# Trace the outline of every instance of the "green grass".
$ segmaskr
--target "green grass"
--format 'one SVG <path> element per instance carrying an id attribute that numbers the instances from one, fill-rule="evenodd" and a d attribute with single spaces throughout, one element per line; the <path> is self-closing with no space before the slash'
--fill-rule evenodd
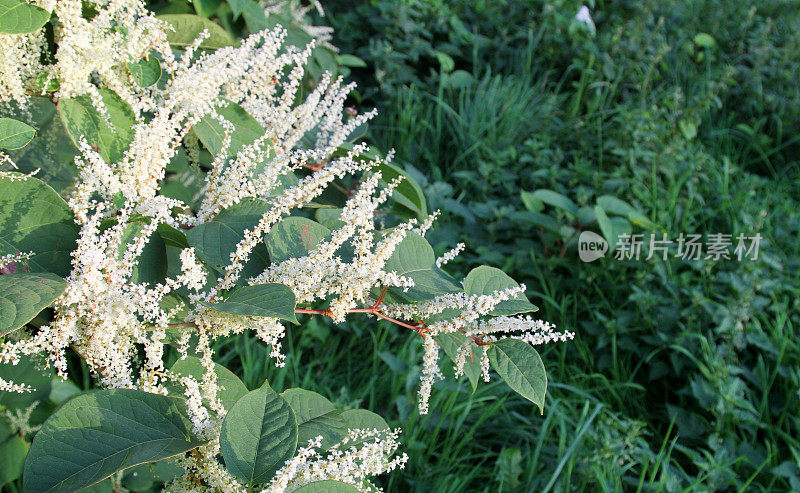
<path id="1" fill-rule="evenodd" d="M 344 351 L 387 351 L 412 367 L 397 374 L 379 357 L 369 365 L 332 364 L 336 379 L 352 383 L 325 389 L 387 414 L 392 423 L 403 427 L 411 460 L 406 471 L 391 478 L 392 491 L 618 491 L 758 491 L 800 489 L 800 405 L 798 271 L 800 267 L 797 144 L 800 127 L 790 73 L 800 56 L 800 13 L 787 2 L 767 2 L 753 10 L 746 2 L 733 2 L 722 12 L 714 2 L 603 2 L 592 9 L 599 28 L 595 39 L 569 30 L 577 3 L 557 2 L 552 10 L 535 1 L 488 3 L 373 2 L 374 7 L 334 10 L 334 24 L 344 36 L 343 49 L 361 55 L 372 67 L 356 73 L 363 85 L 379 84 L 383 93 L 364 93 L 382 112 L 367 136 L 380 148 L 396 148 L 398 157 L 424 185 L 430 204 L 446 213 L 430 240 L 442 250 L 464 240 L 470 250 L 452 266 L 464 272 L 481 262 L 499 266 L 526 284 L 542 318 L 577 333 L 576 340 L 543 349 L 550 384 L 544 416 L 499 383 L 483 384 L 474 396 L 444 387 L 435 392 L 430 418 L 405 410 L 412 404 L 418 346 L 403 333 L 370 337 L 380 345 L 364 344 L 364 338 L 334 338 Z M 583 206 L 608 193 L 630 202 L 674 239 L 681 233 L 763 235 L 759 261 L 603 261 L 581 265 L 571 244 L 565 247 L 521 219 L 520 190 L 554 189 Z M 438 64 L 435 51 L 449 53 L 457 69 L 472 73 L 472 82 L 455 88 Z M 694 42 L 698 32 L 710 33 L 717 45 L 707 49 Z M 375 30 L 348 31 L 355 19 Z M 371 378 L 374 367 L 385 373 Z M 459 426 L 437 428 L 443 422 Z"/>

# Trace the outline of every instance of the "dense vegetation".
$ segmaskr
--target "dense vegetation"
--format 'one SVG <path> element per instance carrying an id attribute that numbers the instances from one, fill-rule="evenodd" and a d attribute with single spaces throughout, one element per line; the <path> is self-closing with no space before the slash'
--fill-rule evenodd
<path id="1" fill-rule="evenodd" d="M 550 378 L 543 414 L 497 379 L 473 389 L 465 378 L 434 383 L 429 415 L 416 410 L 423 345 L 402 328 L 372 319 L 334 323 L 310 317 L 299 330 L 289 325 L 283 345 L 287 366 L 276 369 L 266 346 L 247 333 L 214 342 L 215 360 L 235 373 L 251 391 L 267 380 L 278 391 L 295 386 L 318 392 L 342 409 L 369 408 L 403 431 L 401 450 L 410 454 L 406 468 L 380 478 L 387 491 L 715 491 L 800 490 L 800 302 L 800 202 L 800 98 L 796 78 L 800 70 L 800 8 L 788 0 L 714 2 L 710 0 L 617 0 L 588 2 L 595 29 L 575 19 L 582 3 L 569 0 L 377 0 L 358 2 L 330 0 L 314 24 L 331 25 L 341 71 L 359 87 L 348 102 L 358 114 L 379 109 L 362 138 L 384 153 L 395 148 L 396 162 L 423 187 L 429 209 L 443 211 L 428 239 L 440 255 L 464 241 L 468 249 L 447 266 L 462 277 L 478 264 L 494 265 L 528 286 L 528 298 L 540 308 L 537 316 L 577 335 L 573 341 L 540 350 Z M 592 230 L 613 240 L 620 232 L 678 234 L 762 235 L 758 260 L 682 260 L 672 250 L 668 259 L 615 260 L 612 254 L 590 264 L 578 260 L 577 239 L 581 230 Z M 73 384 L 54 387 L 47 403 L 30 421 L 41 422 L 64 394 L 92 387 L 90 371 L 76 358 L 70 362 Z M 248 32 L 248 26 L 222 6 L 211 16 L 236 38 Z M 150 3 L 158 13 L 193 12 L 197 7 L 179 0 Z M 121 483 L 132 490 L 154 487 L 154 481 L 127 473 Z M 316 52 L 312 72 L 336 65 L 330 52 Z M 3 491 L 20 491 L 18 481 L 7 484 Z M 46 176 L 55 188 L 61 176 Z M 18 163 L 28 172 L 36 163 Z"/>
<path id="2" fill-rule="evenodd" d="M 431 207 L 445 211 L 433 241 L 443 249 L 465 240 L 470 247 L 457 262 L 464 271 L 480 262 L 500 266 L 529 287 L 529 297 L 541 307 L 541 317 L 578 334 L 572 343 L 543 351 L 543 357 L 553 371 L 546 411 L 540 417 L 497 386 L 485 386 L 467 400 L 455 388 L 439 390 L 441 414 L 422 419 L 407 411 L 412 394 L 386 403 L 387 390 L 403 390 L 408 372 L 404 362 L 385 357 L 386 377 L 365 383 L 356 360 L 320 366 L 318 371 L 347 368 L 349 384 L 342 396 L 365 399 L 371 407 L 393 415 L 410 436 L 409 448 L 434 452 L 392 479 L 398 490 L 447 491 L 502 488 L 512 491 L 627 489 L 755 490 L 800 488 L 798 297 L 800 98 L 795 76 L 800 70 L 800 10 L 794 2 L 610 1 L 589 3 L 597 29 L 595 36 L 574 19 L 580 2 L 501 1 L 328 3 L 338 46 L 367 62 L 353 74 L 364 88 L 362 106 L 376 105 L 381 113 L 367 135 L 378 147 L 391 147 L 423 183 Z M 574 238 L 565 248 L 563 236 L 543 228 L 538 208 L 525 195 L 541 188 L 559 192 L 579 206 L 592 206 L 601 195 L 612 195 L 630 203 L 673 240 L 681 233 L 760 233 L 764 238 L 758 261 L 602 260 L 589 264 L 578 261 Z M 573 220 L 565 213 L 548 205 L 544 212 L 565 226 Z M 397 340 L 389 329 L 374 338 L 379 351 Z M 468 450 L 473 459 L 467 464 L 457 454 Z M 595 221 L 585 228 L 601 232 Z M 419 351 L 411 342 L 404 351 Z"/>

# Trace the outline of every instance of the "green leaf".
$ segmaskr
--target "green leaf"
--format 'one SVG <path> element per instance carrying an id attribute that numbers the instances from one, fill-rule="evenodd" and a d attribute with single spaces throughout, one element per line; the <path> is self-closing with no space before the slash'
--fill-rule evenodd
<path id="1" fill-rule="evenodd" d="M 235 250 L 236 246 L 244 237 L 244 231 L 253 228 L 260 220 L 262 216 L 270 210 L 271 206 L 264 200 L 247 199 L 222 211 L 208 222 L 199 225 L 186 232 L 186 237 L 190 245 L 195 248 L 198 257 L 211 267 L 221 272 L 230 262 L 230 256 Z M 263 243 L 259 243 L 252 251 L 249 258 L 242 271 L 242 277 L 246 279 L 260 274 L 266 269 L 268 253 L 266 247 Z"/>
<path id="2" fill-rule="evenodd" d="M 227 0 L 227 2 L 230 6 L 233 13 L 235 19 L 239 17 L 248 5 L 254 3 L 253 0 Z"/>
<path id="3" fill-rule="evenodd" d="M 18 363 L 14 365 L 10 363 L 0 363 L 0 376 L 3 380 L 26 385 L 32 388 L 31 392 L 20 393 L 12 392 L 0 392 L 0 405 L 10 409 L 24 409 L 36 402 L 46 400 L 50 393 L 54 373 L 51 367 L 47 366 L 47 361 L 42 356 L 21 355 Z"/>
<path id="4" fill-rule="evenodd" d="M 658 227 L 644 215 L 628 203 L 613 196 L 605 195 L 597 198 L 597 203 L 607 214 L 614 214 L 625 217 L 635 224 L 642 226 L 653 228 L 657 228 Z"/>
<path id="5" fill-rule="evenodd" d="M 22 0 L 0 0 L 0 33 L 11 34 L 21 34 L 34 32 L 41 28 L 50 18 L 51 14 L 49 11 L 30 4 Z"/>
<path id="6" fill-rule="evenodd" d="M 463 283 L 465 293 L 469 295 L 489 295 L 496 291 L 500 291 L 520 286 L 519 284 L 501 270 L 493 267 L 485 266 L 481 266 L 474 269 L 468 274 Z M 520 293 L 510 299 L 499 303 L 489 314 L 493 316 L 510 316 L 522 313 L 537 311 L 539 309 L 529 301 L 524 293 Z"/>
<path id="7" fill-rule="evenodd" d="M 289 404 L 295 412 L 298 429 L 298 446 L 306 446 L 309 440 L 322 435 L 322 449 L 327 449 L 339 442 L 346 436 L 347 428 L 341 412 L 326 398 L 317 393 L 298 388 L 291 388 L 280 394 Z"/>
<path id="8" fill-rule="evenodd" d="M 248 1 L 244 6 L 242 13 L 248 29 L 251 33 L 256 33 L 269 27 L 269 22 L 264 9 L 257 1 Z"/>
<path id="9" fill-rule="evenodd" d="M 53 274 L 35 274 L 21 273 L 0 275 L 0 335 L 5 335 L 18 329 L 34 318 L 40 311 L 49 306 L 65 291 L 67 284 L 62 278 Z"/>
<path id="10" fill-rule="evenodd" d="M 192 3 L 196 12 L 200 15 L 204 17 L 209 17 L 213 15 L 222 2 L 222 0 L 193 0 Z"/>
<path id="11" fill-rule="evenodd" d="M 230 410 L 236 402 L 248 392 L 247 388 L 241 380 L 233 373 L 222 365 L 215 363 L 214 371 L 217 377 L 217 383 L 220 388 L 218 395 L 225 409 Z M 197 381 L 202 383 L 205 370 L 199 358 L 192 356 L 188 356 L 184 359 L 179 360 L 169 369 L 174 373 L 194 377 Z M 183 387 L 176 383 L 172 390 L 178 390 L 183 396 Z"/>
<path id="12" fill-rule="evenodd" d="M 191 434 L 192 425 L 183 411 L 185 403 L 180 399 L 128 389 L 97 390 L 80 395 L 68 401 L 45 422 L 42 428 L 36 435 L 25 463 L 23 492 L 47 492 L 74 491 L 93 484 L 123 469 L 177 455 L 197 447 L 203 443 Z"/>
<path id="13" fill-rule="evenodd" d="M 151 488 L 157 479 L 151 468 L 150 464 L 144 464 L 135 466 L 126 470 L 123 476 L 122 481 L 123 486 L 130 491 L 145 491 Z"/>
<path id="14" fill-rule="evenodd" d="M 599 204 L 594 207 L 595 216 L 596 215 L 598 224 L 603 235 L 609 245 L 609 251 L 614 251 L 618 242 L 619 236 L 623 234 L 630 234 L 632 230 L 630 223 L 626 219 L 618 217 L 610 218 Z"/>
<path id="15" fill-rule="evenodd" d="M 148 239 L 132 270 L 130 281 L 132 283 L 147 283 L 151 285 L 161 282 L 166 278 L 167 270 L 167 266 L 166 247 L 164 239 L 158 234 L 154 232 Z M 140 234 L 147 224 L 142 220 L 133 221 L 126 225 L 123 231 L 119 252 L 120 258 L 123 256 L 129 244 L 133 242 Z"/>
<path id="16" fill-rule="evenodd" d="M 702 32 L 695 35 L 693 39 L 694 43 L 700 47 L 705 48 L 711 48 L 715 46 L 716 42 L 714 38 L 710 35 Z"/>
<path id="17" fill-rule="evenodd" d="M 61 99 L 58 104 L 58 111 L 65 128 L 75 146 L 78 148 L 81 136 L 97 150 L 105 161 L 110 164 L 120 161 L 129 147 L 134 135 L 132 127 L 136 121 L 135 116 L 129 105 L 110 89 L 100 89 L 100 93 L 108 115 L 107 119 L 97 111 L 88 95 L 79 96 L 73 99 Z"/>
<path id="18" fill-rule="evenodd" d="M 0 444 L 0 483 L 1 487 L 17 479 L 22 475 L 25 459 L 28 452 L 29 446 L 21 436 L 15 434 Z"/>
<path id="19" fill-rule="evenodd" d="M 127 63 L 127 66 L 136 83 L 141 87 L 148 87 L 154 85 L 161 78 L 162 70 L 159 60 L 155 56 L 151 55 L 135 62 Z"/>
<path id="20" fill-rule="evenodd" d="M 309 483 L 293 491 L 300 493 L 353 493 L 361 491 L 352 485 L 344 482 L 332 480 L 323 480 Z"/>
<path id="21" fill-rule="evenodd" d="M 578 214 L 578 207 L 571 199 L 561 194 L 551 190 L 544 189 L 540 189 L 533 192 L 532 197 L 541 201 L 542 202 L 567 212 L 572 218 L 576 218 Z"/>
<path id="22" fill-rule="evenodd" d="M 444 351 L 451 360 L 455 362 L 459 348 L 464 346 L 467 340 L 466 336 L 458 331 L 454 333 L 444 333 L 433 337 L 437 343 Z M 473 394 L 474 393 L 481 378 L 482 370 L 480 364 L 481 353 L 472 343 L 471 348 L 472 358 L 467 357 L 464 366 L 464 373 L 467 377 L 471 385 Z"/>
<path id="23" fill-rule="evenodd" d="M 233 125 L 234 130 L 231 134 L 231 142 L 227 151 L 229 156 L 235 156 L 244 147 L 251 144 L 264 135 L 265 130 L 258 121 L 250 115 L 240 106 L 229 101 L 225 106 L 217 109 L 218 115 Z M 225 129 L 217 118 L 207 114 L 192 128 L 204 146 L 215 156 L 221 152 L 225 135 Z"/>
<path id="24" fill-rule="evenodd" d="M 214 303 L 200 301 L 201 304 L 216 311 L 242 316 L 271 317 L 282 319 L 298 324 L 294 311 L 296 305 L 295 296 L 292 290 L 284 284 L 268 283 L 236 288 L 222 301 Z"/>
<path id="25" fill-rule="evenodd" d="M 366 62 L 360 58 L 354 55 L 350 54 L 340 54 L 336 56 L 338 63 L 344 66 L 350 67 L 363 68 L 367 67 Z"/>
<path id="26" fill-rule="evenodd" d="M 64 200 L 50 187 L 37 179 L 13 173 L 0 176 L 0 256 L 9 254 L 33 252 L 33 256 L 26 261 L 23 267 L 32 272 L 51 272 L 63 277 L 69 274 L 71 262 L 70 252 L 75 248 L 78 235 L 78 229 L 71 211 Z"/>
<path id="27" fill-rule="evenodd" d="M 493 367 L 505 382 L 517 393 L 534 403 L 543 411 L 547 382 L 545 367 L 538 353 L 531 345 L 517 339 L 503 339 L 494 343 L 489 347 L 488 354 Z"/>
<path id="28" fill-rule="evenodd" d="M 295 216 L 291 216 L 284 219 L 274 226 L 265 239 L 265 243 L 270 256 L 271 263 L 275 264 L 290 259 L 304 256 L 314 249 L 319 242 L 331 233 L 328 228 L 310 219 Z"/>
<path id="29" fill-rule="evenodd" d="M 72 185 L 77 175 L 77 168 L 74 161 L 77 151 L 73 145 L 58 115 L 56 104 L 43 97 L 31 97 L 25 114 L 21 110 L 10 111 L 9 115 L 19 120 L 31 118 L 31 123 L 39 134 L 47 138 L 36 138 L 25 147 L 9 153 L 22 173 L 29 174 L 37 170 L 36 177 L 46 183 L 60 193 L 66 188 Z"/>
<path id="30" fill-rule="evenodd" d="M 60 405 L 73 396 L 81 392 L 80 388 L 69 380 L 66 380 L 56 377 L 51 380 L 51 388 L 48 399 L 57 405 Z"/>
<path id="31" fill-rule="evenodd" d="M 373 429 L 381 431 L 390 428 L 386 421 L 382 417 L 375 413 L 364 409 L 351 409 L 342 412 L 341 416 L 345 423 L 345 425 L 348 430 L 355 429 L 374 430 Z"/>
<path id="32" fill-rule="evenodd" d="M 168 31 L 167 38 L 169 43 L 174 47 L 180 49 L 191 45 L 204 30 L 208 30 L 209 36 L 200 45 L 200 49 L 216 49 L 228 46 L 233 46 L 235 42 L 234 38 L 222 27 L 208 19 L 200 16 L 189 14 L 163 14 L 155 17 L 173 26 L 174 31 Z"/>
<path id="33" fill-rule="evenodd" d="M 413 216 L 423 219 L 428 215 L 426 202 L 423 190 L 410 175 L 400 168 L 390 163 L 384 162 L 372 169 L 381 173 L 381 181 L 387 184 L 402 176 L 402 181 L 395 189 L 391 197 L 397 204 L 411 212 Z"/>
<path id="34" fill-rule="evenodd" d="M 223 422 L 220 435 L 220 447 L 228 471 L 250 485 L 269 482 L 275 473 L 283 466 L 285 461 L 293 458 L 298 442 L 298 429 L 295 414 L 287 401 L 271 389 L 267 382 L 262 387 L 247 394 L 238 401 L 228 413 Z"/>
<path id="35" fill-rule="evenodd" d="M 34 128 L 20 121 L 9 118 L 0 118 L 0 148 L 11 150 L 16 150 L 25 147 L 33 138 L 36 132 Z"/>
<path id="36" fill-rule="evenodd" d="M 406 276 L 414 280 L 415 286 L 404 291 L 400 288 L 390 288 L 390 292 L 394 295 L 410 302 L 416 302 L 428 300 L 443 294 L 460 292 L 461 288 L 454 279 L 435 266 L 435 255 L 429 243 L 417 233 L 409 232 L 403 240 L 397 247 L 383 268 L 388 272 L 393 271 L 400 275 Z"/>
<path id="37" fill-rule="evenodd" d="M 345 410 L 341 414 L 342 419 L 344 420 L 346 429 L 349 430 L 357 429 L 364 430 L 375 430 L 382 431 L 390 428 L 386 421 L 379 415 L 370 411 L 362 409 Z M 359 448 L 362 444 L 374 441 L 370 438 L 366 438 L 348 442 L 348 448 L 353 447 Z"/>

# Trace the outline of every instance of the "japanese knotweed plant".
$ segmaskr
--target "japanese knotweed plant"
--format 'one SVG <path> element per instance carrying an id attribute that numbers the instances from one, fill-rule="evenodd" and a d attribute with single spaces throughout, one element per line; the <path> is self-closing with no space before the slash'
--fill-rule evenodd
<path id="1" fill-rule="evenodd" d="M 277 393 L 267 383 L 253 391 L 213 359 L 213 340 L 250 331 L 269 347 L 276 366 L 285 364 L 281 344 L 287 326 L 317 315 L 341 323 L 353 315 L 395 323 L 421 339 L 424 349 L 418 412 L 427 413 L 432 384 L 442 376 L 439 365 L 440 348 L 473 386 L 490 377 L 490 365 L 515 391 L 542 407 L 547 375 L 534 345 L 572 337 L 524 314 L 535 311 L 522 286 L 494 267 L 480 266 L 459 282 L 442 269 L 464 245 L 438 259 L 424 236 L 434 222 L 418 186 L 392 161 L 348 139 L 375 114 L 359 114 L 343 105 L 353 87 L 327 73 L 315 78 L 306 75 L 315 44 L 292 46 L 283 27 L 262 30 L 238 42 L 210 19 L 188 14 L 153 15 L 140 0 L 0 0 L 0 99 L 7 117 L 0 119 L 0 146 L 7 171 L 0 172 L 0 388 L 9 430 L 0 449 L 17 451 L 5 463 L 21 469 L 24 492 L 75 491 L 110 477 L 118 487 L 125 469 L 145 464 L 170 491 L 372 491 L 371 477 L 404 466 L 405 454 L 397 455 L 399 430 L 390 429 L 381 417 L 362 410 L 341 410 L 319 394 L 296 388 Z M 89 370 L 98 389 L 60 398 L 61 405 L 37 431 L 27 421 L 51 381 L 41 373 L 48 367 L 64 380 L 78 356 Z M 273 7 L 230 0 L 235 15 L 258 9 L 266 18 Z M 26 173 L 11 169 L 24 162 L 42 168 Z M 169 351 L 181 354 L 176 364 L 164 365 Z M 25 438 L 35 433 L 28 453 Z"/>

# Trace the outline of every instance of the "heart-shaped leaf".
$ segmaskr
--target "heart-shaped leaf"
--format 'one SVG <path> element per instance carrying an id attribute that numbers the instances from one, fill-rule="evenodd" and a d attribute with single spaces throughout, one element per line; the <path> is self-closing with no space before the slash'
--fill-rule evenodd
<path id="1" fill-rule="evenodd" d="M 230 295 L 222 301 L 214 303 L 200 301 L 201 304 L 216 311 L 237 315 L 260 317 L 273 317 L 289 321 L 298 324 L 295 314 L 296 303 L 294 294 L 290 288 L 282 284 L 270 283 L 235 288 Z"/>
<path id="2" fill-rule="evenodd" d="M 281 395 L 290 405 L 295 413 L 298 426 L 298 446 L 305 446 L 310 440 L 322 435 L 322 449 L 327 449 L 342 440 L 346 434 L 346 425 L 340 411 L 329 401 L 318 393 L 298 388 L 294 388 L 285 390 Z"/>
<path id="3" fill-rule="evenodd" d="M 298 429 L 295 414 L 288 402 L 275 392 L 267 382 L 262 387 L 243 396 L 231 409 L 223 422 L 220 437 L 220 448 L 228 470 L 232 474 L 251 485 L 269 482 L 285 461 L 293 457 L 298 443 Z"/>
<path id="4" fill-rule="evenodd" d="M 65 291 L 67 284 L 61 277 L 49 273 L 39 274 L 19 273 L 13 274 L 0 275 L 0 335 L 5 335 L 18 329 L 34 318 L 40 311 L 49 306 Z"/>
<path id="5" fill-rule="evenodd" d="M 34 32 L 41 28 L 50 19 L 51 13 L 48 11 L 22 0 L 0 0 L 0 33 L 11 34 L 21 34 Z"/>
<path id="6" fill-rule="evenodd" d="M 203 444 L 190 432 L 192 425 L 182 410 L 186 404 L 180 399 L 127 389 L 93 391 L 73 398 L 66 403 L 48 419 L 36 435 L 25 463 L 23 492 L 71 492 L 96 483 L 116 472 L 136 465 L 159 460 L 185 452 Z"/>
<path id="7" fill-rule="evenodd" d="M 489 295 L 497 291 L 502 291 L 510 288 L 519 287 L 519 284 L 501 270 L 493 267 L 485 266 L 479 266 L 471 271 L 467 276 L 463 283 L 465 293 L 469 295 Z M 524 293 L 520 293 L 510 299 L 500 302 L 490 313 L 490 315 L 497 316 L 509 316 L 538 310 L 538 308 L 529 301 Z"/>
<path id="8" fill-rule="evenodd" d="M 71 259 L 70 253 L 75 247 L 78 231 L 73 215 L 66 203 L 52 188 L 35 178 L 13 173 L 9 173 L 0 177 L 0 256 L 20 253 L 33 252 L 33 256 L 22 263 L 18 262 L 16 267 L 18 271 L 43 272 L 51 272 L 61 276 L 69 275 Z"/>
<path id="9" fill-rule="evenodd" d="M 545 397 L 547 385 L 547 378 L 544 365 L 537 351 L 530 345 L 517 339 L 503 339 L 492 344 L 487 352 L 493 367 L 508 385 L 517 393 L 534 403 L 543 411 Z"/>
<path id="10" fill-rule="evenodd" d="M 11 150 L 16 150 L 25 147 L 33 138 L 36 132 L 34 128 L 20 121 L 9 118 L 0 118 L 0 148 Z"/>

